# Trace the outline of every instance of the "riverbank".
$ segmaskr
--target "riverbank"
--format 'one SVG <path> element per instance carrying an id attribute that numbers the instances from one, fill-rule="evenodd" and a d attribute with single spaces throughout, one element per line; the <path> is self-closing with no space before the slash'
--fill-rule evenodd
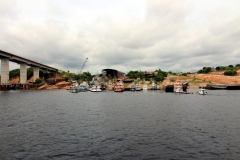
<path id="1" fill-rule="evenodd" d="M 187 76 L 175 75 L 170 75 L 163 80 L 162 82 L 156 83 L 155 82 L 156 87 L 158 84 L 160 87 L 160 89 L 162 89 L 168 85 L 173 85 L 176 80 L 179 80 L 183 82 L 185 81 L 189 82 L 188 84 L 188 88 L 197 88 L 206 86 L 208 84 L 227 84 L 229 85 L 240 84 L 240 75 L 234 76 L 226 76 L 217 72 L 218 73 L 213 72 L 210 74 L 188 74 Z M 62 81 L 55 84 L 45 84 L 37 88 L 39 90 L 52 90 L 65 89 L 70 88 L 71 84 L 70 82 Z M 149 86 L 147 87 L 151 89 L 152 83 L 151 81 L 138 81 L 138 82 L 142 88 L 145 83 Z M 15 79 L 11 80 L 11 84 L 12 82 L 13 84 L 19 82 L 19 77 L 18 77 Z M 125 87 L 131 87 L 131 84 L 133 83 L 127 83 L 126 82 Z"/>

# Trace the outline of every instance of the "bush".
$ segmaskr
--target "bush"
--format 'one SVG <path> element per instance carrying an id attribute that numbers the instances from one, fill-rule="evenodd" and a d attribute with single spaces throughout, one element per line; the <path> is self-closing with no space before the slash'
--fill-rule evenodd
<path id="1" fill-rule="evenodd" d="M 150 81 L 150 78 L 148 77 L 145 78 L 146 81 Z"/>
<path id="2" fill-rule="evenodd" d="M 36 79 L 34 83 L 35 84 L 39 84 L 43 82 L 39 79 Z"/>
<path id="3" fill-rule="evenodd" d="M 230 71 L 226 71 L 225 70 L 224 75 L 229 76 L 234 76 L 238 73 L 234 70 L 228 70 Z"/>
<path id="4" fill-rule="evenodd" d="M 65 77 L 65 81 L 68 82 L 69 78 L 70 77 Z"/>
<path id="5" fill-rule="evenodd" d="M 210 67 L 203 67 L 203 69 L 199 70 L 198 73 L 208 73 L 213 69 Z"/>

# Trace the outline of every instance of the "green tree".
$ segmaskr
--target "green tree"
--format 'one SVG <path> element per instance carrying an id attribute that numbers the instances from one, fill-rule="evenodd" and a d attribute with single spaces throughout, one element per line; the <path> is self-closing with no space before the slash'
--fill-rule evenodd
<path id="1" fill-rule="evenodd" d="M 76 77 L 74 78 L 80 81 L 80 82 L 85 81 L 89 82 L 90 81 L 91 81 L 93 77 L 90 72 L 83 72 L 82 74 L 74 76 Z"/>
<path id="2" fill-rule="evenodd" d="M 28 68 L 27 71 L 27 79 L 30 79 L 33 75 L 33 68 Z"/>
<path id="3" fill-rule="evenodd" d="M 20 75 L 20 69 L 13 69 L 15 70 L 11 70 L 9 73 L 9 78 L 11 79 L 17 77 L 21 76 Z"/>
<path id="4" fill-rule="evenodd" d="M 138 75 L 138 71 L 129 71 L 126 76 L 129 78 L 135 79 L 139 77 L 137 77 Z"/>
<path id="5" fill-rule="evenodd" d="M 155 78 L 156 81 L 158 82 L 163 80 L 164 78 L 161 74 L 157 74 Z"/>
<path id="6" fill-rule="evenodd" d="M 218 65 L 215 69 L 218 71 L 221 69 Z"/>
<path id="7" fill-rule="evenodd" d="M 157 82 L 162 81 L 163 81 L 166 76 L 167 78 L 168 73 L 164 71 L 163 71 L 160 69 L 155 71 L 159 72 L 158 73 L 155 78 L 155 79 Z"/>

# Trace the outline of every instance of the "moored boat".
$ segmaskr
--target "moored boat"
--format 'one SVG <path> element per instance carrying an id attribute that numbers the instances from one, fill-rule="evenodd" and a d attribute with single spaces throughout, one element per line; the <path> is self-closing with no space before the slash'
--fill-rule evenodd
<path id="1" fill-rule="evenodd" d="M 207 93 L 204 88 L 200 88 L 199 91 L 198 93 L 197 91 L 197 94 L 202 95 L 206 95 Z"/>
<path id="2" fill-rule="evenodd" d="M 115 92 L 122 92 L 126 89 L 125 88 L 123 84 L 122 81 L 116 81 L 113 88 Z"/>
<path id="3" fill-rule="evenodd" d="M 182 84 L 180 80 L 176 80 L 174 84 L 174 92 L 177 93 L 182 93 L 183 92 L 183 88 Z"/>
<path id="4" fill-rule="evenodd" d="M 78 83 L 74 83 L 71 85 L 71 89 L 70 92 L 73 93 L 78 93 L 79 91 L 79 87 Z"/>
<path id="5" fill-rule="evenodd" d="M 145 83 L 143 86 L 143 90 L 147 90 L 148 88 L 147 84 Z"/>
<path id="6" fill-rule="evenodd" d="M 101 86 L 94 85 L 96 86 L 91 86 L 93 87 L 89 90 L 92 92 L 102 92 L 101 88 L 99 87 Z"/>
<path id="7" fill-rule="evenodd" d="M 142 89 L 139 83 L 138 82 L 135 86 L 135 90 L 137 91 L 141 91 Z"/>
<path id="8" fill-rule="evenodd" d="M 135 91 L 135 86 L 133 82 L 130 88 L 130 91 Z"/>
<path id="9" fill-rule="evenodd" d="M 86 86 L 80 85 L 79 88 L 79 92 L 84 92 L 88 91 L 88 90 Z"/>

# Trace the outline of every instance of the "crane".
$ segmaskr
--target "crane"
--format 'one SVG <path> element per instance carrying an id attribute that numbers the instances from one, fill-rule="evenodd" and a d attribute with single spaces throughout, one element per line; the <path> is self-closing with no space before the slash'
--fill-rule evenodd
<path id="1" fill-rule="evenodd" d="M 86 62 L 88 59 L 87 57 L 79 73 L 79 76 L 81 74 Z"/>

